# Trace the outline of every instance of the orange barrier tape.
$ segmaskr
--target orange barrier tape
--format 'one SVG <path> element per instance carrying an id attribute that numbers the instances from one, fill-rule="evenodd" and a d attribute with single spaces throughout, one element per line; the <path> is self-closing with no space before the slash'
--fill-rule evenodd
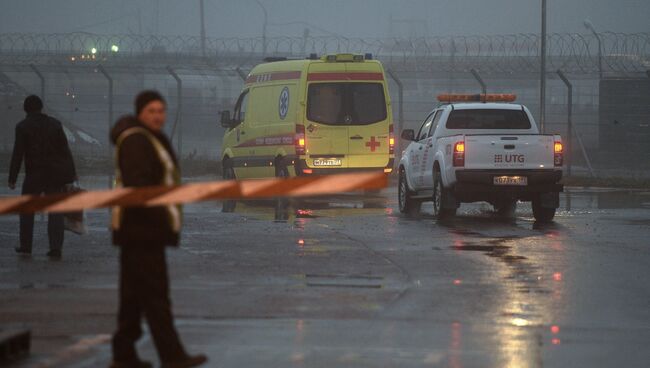
<path id="1" fill-rule="evenodd" d="M 188 184 L 176 186 L 135 187 L 121 188 L 113 190 L 58 194 L 43 196 L 27 195 L 0 199 L 0 215 L 41 212 L 70 212 L 116 206 L 129 207 L 146 207 L 228 199 L 255 199 L 281 197 L 298 197 L 322 195 L 361 190 L 375 190 L 385 188 L 389 182 L 385 173 L 355 173 L 323 176 L 296 177 L 284 179 L 266 179 L 222 181 Z"/>

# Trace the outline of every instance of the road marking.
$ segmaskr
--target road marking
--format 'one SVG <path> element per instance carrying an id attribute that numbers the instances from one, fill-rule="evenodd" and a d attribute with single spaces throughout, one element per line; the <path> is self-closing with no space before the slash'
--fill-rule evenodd
<path id="1" fill-rule="evenodd" d="M 47 368 L 61 366 L 67 366 L 73 360 L 77 359 L 81 356 L 88 353 L 96 347 L 100 345 L 110 343 L 112 336 L 108 334 L 100 334 L 97 335 L 81 339 L 74 344 L 64 349 L 64 350 L 50 358 L 47 358 L 43 361 L 37 364 L 35 367 L 40 368 Z"/>

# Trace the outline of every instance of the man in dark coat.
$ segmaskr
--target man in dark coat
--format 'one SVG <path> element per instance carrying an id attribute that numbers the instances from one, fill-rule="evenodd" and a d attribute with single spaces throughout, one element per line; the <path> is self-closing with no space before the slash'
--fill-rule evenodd
<path id="1" fill-rule="evenodd" d="M 25 165 L 25 177 L 22 188 L 22 193 L 34 195 L 58 193 L 64 191 L 65 185 L 74 182 L 77 176 L 74 163 L 62 125 L 59 121 L 42 113 L 43 103 L 38 96 L 31 95 L 24 100 L 24 109 L 27 114 L 26 118 L 17 124 L 15 131 L 15 142 L 11 162 L 8 182 L 11 189 L 15 189 L 17 178 L 24 159 Z M 61 256 L 62 247 L 64 239 L 64 217 L 60 214 L 50 214 L 48 218 L 48 232 L 50 249 L 48 256 L 57 258 Z M 16 248 L 16 252 L 22 254 L 31 254 L 34 222 L 34 214 L 21 214 L 20 219 L 20 247 Z"/>
<path id="2" fill-rule="evenodd" d="M 176 206 L 113 208 L 113 243 L 120 247 L 120 302 L 118 316 L 118 328 L 113 338 L 113 368 L 131 367 L 138 368 L 151 367 L 151 363 L 140 361 L 134 345 L 141 335 L 141 318 L 146 317 L 163 368 L 192 367 L 203 364 L 207 359 L 204 355 L 189 356 L 183 347 L 174 326 L 169 295 L 169 282 L 165 254 L 165 246 L 178 246 L 180 227 L 180 208 Z M 111 132 L 111 140 L 116 145 L 117 185 L 127 187 L 136 187 L 179 184 L 180 180 L 177 161 L 171 145 L 162 130 L 166 115 L 166 104 L 162 96 L 154 91 L 146 91 L 137 96 L 135 103 L 136 116 L 127 116 L 120 119 Z"/>

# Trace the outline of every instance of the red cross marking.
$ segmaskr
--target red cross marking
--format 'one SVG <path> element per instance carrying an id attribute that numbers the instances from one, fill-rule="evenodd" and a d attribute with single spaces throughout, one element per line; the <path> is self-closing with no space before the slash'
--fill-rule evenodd
<path id="1" fill-rule="evenodd" d="M 380 142 L 376 141 L 374 136 L 372 136 L 370 140 L 371 141 L 366 142 L 365 145 L 366 147 L 370 147 L 371 151 L 371 152 L 375 152 L 376 148 L 380 146 Z"/>

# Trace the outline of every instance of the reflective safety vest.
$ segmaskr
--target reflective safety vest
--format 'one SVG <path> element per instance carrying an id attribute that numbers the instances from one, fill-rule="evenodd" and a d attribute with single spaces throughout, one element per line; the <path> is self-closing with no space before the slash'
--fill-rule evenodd
<path id="1" fill-rule="evenodd" d="M 122 176 L 119 164 L 119 154 L 121 145 L 126 138 L 135 134 L 143 134 L 150 142 L 154 148 L 163 167 L 164 172 L 162 181 L 159 185 L 179 185 L 181 180 L 179 171 L 174 162 L 171 156 L 160 141 L 149 131 L 140 127 L 132 127 L 121 133 L 116 142 L 115 160 L 116 166 L 116 172 L 115 187 L 119 188 L 123 187 Z M 174 232 L 180 232 L 182 223 L 182 207 L 179 205 L 164 206 L 167 212 L 169 223 Z M 123 211 L 123 207 L 112 207 L 112 230 L 120 230 L 122 223 Z"/>

